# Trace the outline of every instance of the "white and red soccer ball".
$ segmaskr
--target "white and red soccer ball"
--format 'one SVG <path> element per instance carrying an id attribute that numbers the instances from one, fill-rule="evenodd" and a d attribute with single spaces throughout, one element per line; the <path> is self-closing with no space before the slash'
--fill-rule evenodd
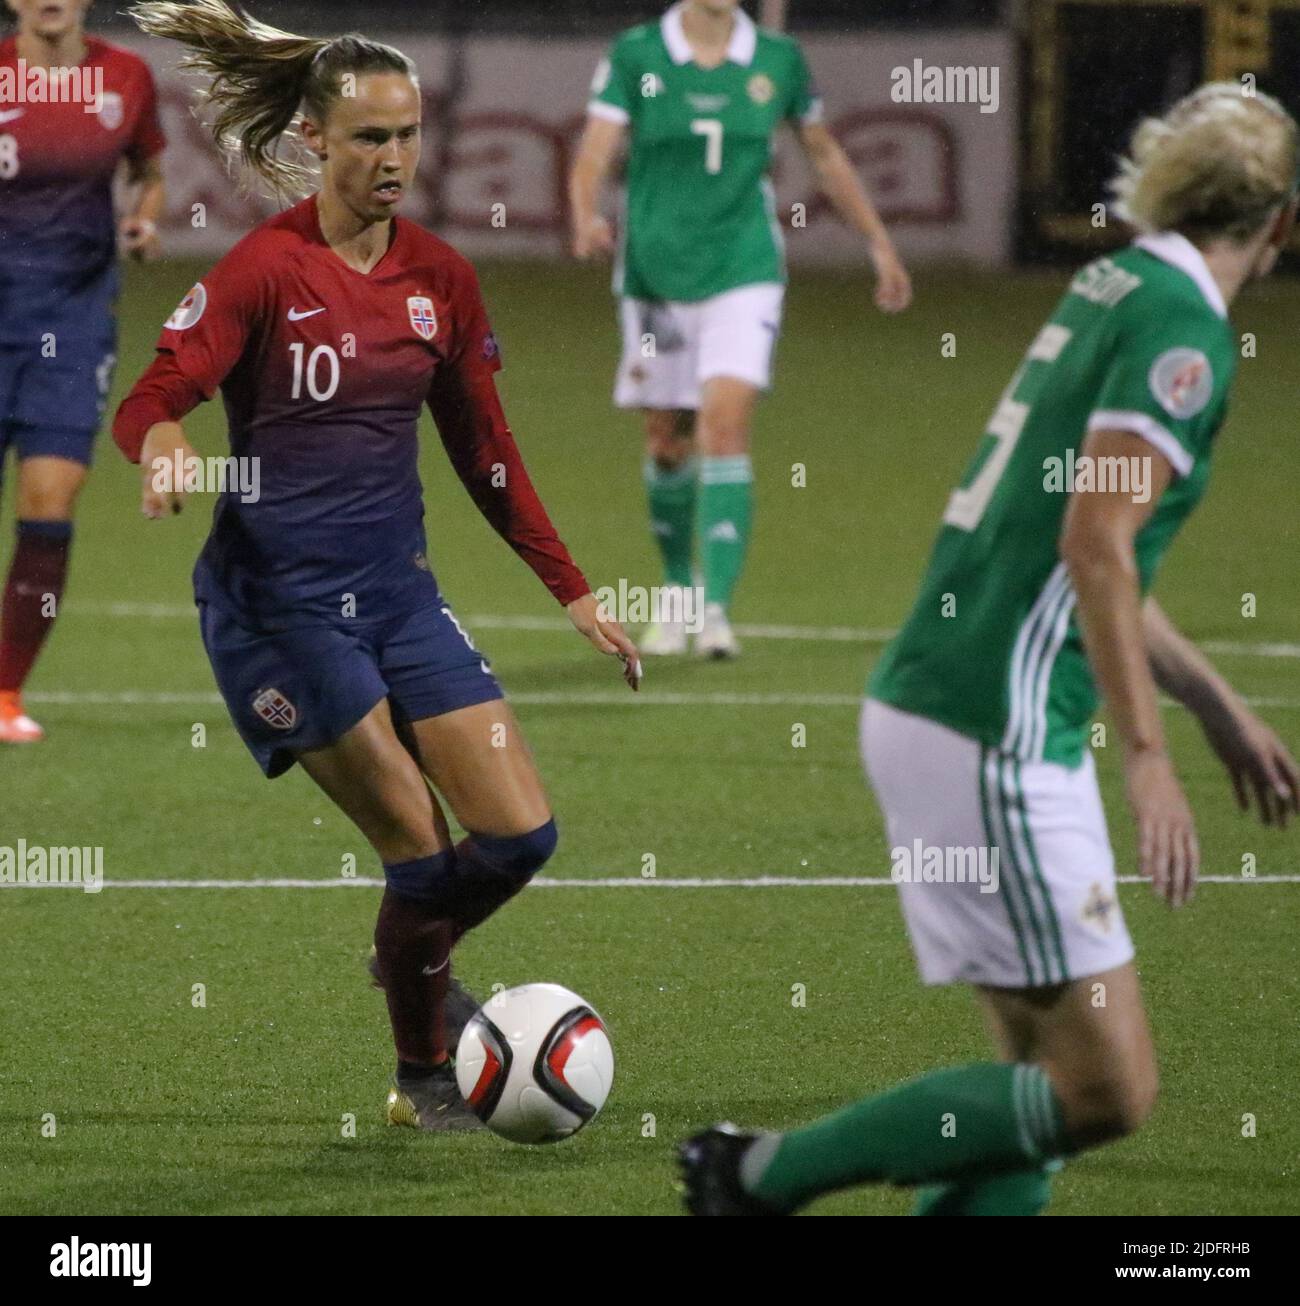
<path id="1" fill-rule="evenodd" d="M 531 983 L 499 992 L 486 1002 L 464 1028 L 456 1053 L 456 1073 L 461 1094 L 490 1129 L 511 1141 L 534 1144 L 557 1141 L 576 1133 L 596 1115 L 608 1097 L 613 1082 L 614 1062 L 611 1040 L 600 1016 L 580 996 L 554 983 Z"/>

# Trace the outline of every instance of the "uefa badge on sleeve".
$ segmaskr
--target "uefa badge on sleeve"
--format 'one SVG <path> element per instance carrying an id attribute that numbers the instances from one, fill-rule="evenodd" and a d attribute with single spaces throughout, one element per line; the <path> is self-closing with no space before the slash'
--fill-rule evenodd
<path id="1" fill-rule="evenodd" d="M 414 330 L 426 341 L 432 340 L 437 331 L 438 324 L 432 300 L 423 296 L 411 296 L 407 300 L 409 319 Z"/>
<path id="2" fill-rule="evenodd" d="M 291 731 L 297 722 L 297 709 L 277 688 L 267 688 L 258 692 L 252 703 L 253 710 L 272 728 L 283 731 Z"/>
<path id="3" fill-rule="evenodd" d="M 1214 382 L 1212 368 L 1206 355 L 1199 350 L 1185 347 L 1175 347 L 1165 351 L 1150 365 L 1149 386 L 1154 396 L 1170 416 L 1178 420 L 1189 420 L 1197 415 L 1206 407 L 1213 395 Z"/>
<path id="4" fill-rule="evenodd" d="M 201 282 L 194 285 L 163 325 L 165 329 L 179 331 L 188 329 L 197 323 L 203 315 L 206 307 L 207 291 Z"/>

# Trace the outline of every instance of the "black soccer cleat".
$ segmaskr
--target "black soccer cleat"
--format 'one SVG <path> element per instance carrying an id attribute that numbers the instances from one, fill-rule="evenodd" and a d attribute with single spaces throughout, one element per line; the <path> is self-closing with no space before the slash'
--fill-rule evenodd
<path id="1" fill-rule="evenodd" d="M 448 1050 L 454 1055 L 465 1027 L 481 1005 L 480 1001 L 453 976 L 449 980 L 444 1009 L 444 1021 Z M 367 962 L 367 970 L 371 978 L 371 986 L 382 991 L 383 985 L 379 973 L 376 949 L 372 946 Z"/>
<path id="2" fill-rule="evenodd" d="M 677 1157 L 684 1200 L 690 1214 L 698 1216 L 763 1216 L 782 1215 L 786 1212 L 748 1193 L 741 1184 L 739 1172 L 741 1159 L 749 1146 L 760 1136 L 756 1133 L 742 1131 L 728 1122 L 723 1122 L 689 1139 L 677 1148 Z"/>
<path id="3" fill-rule="evenodd" d="M 385 1115 L 387 1125 L 412 1127 L 431 1132 L 467 1132 L 485 1129 L 483 1123 L 460 1095 L 453 1062 L 449 1058 L 434 1074 L 423 1078 L 405 1080 L 399 1075 L 395 1079 L 387 1097 Z"/>

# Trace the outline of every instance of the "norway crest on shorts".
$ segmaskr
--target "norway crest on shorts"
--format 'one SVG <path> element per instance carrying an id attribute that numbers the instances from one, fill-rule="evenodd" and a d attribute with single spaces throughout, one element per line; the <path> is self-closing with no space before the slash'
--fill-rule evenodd
<path id="1" fill-rule="evenodd" d="M 278 689 L 268 688 L 259 691 L 253 699 L 252 706 L 257 715 L 274 729 L 288 731 L 293 729 L 297 720 L 297 709 Z"/>
<path id="2" fill-rule="evenodd" d="M 409 319 L 414 330 L 426 341 L 432 340 L 437 331 L 438 324 L 432 299 L 422 296 L 411 296 L 407 300 Z"/>

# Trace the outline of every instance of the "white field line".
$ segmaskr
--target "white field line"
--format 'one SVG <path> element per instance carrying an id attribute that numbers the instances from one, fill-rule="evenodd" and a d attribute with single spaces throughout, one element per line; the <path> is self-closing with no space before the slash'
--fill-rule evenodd
<path id="1" fill-rule="evenodd" d="M 814 626 L 779 624 L 740 624 L 734 626 L 738 635 L 744 638 L 817 642 L 879 644 L 888 642 L 897 632 L 893 630 L 835 626 Z M 127 601 L 84 600 L 67 604 L 63 614 L 119 618 L 196 618 L 193 604 L 150 603 Z M 462 618 L 467 628 L 572 633 L 572 627 L 566 618 L 526 615 L 477 614 Z M 1207 654 L 1253 656 L 1272 658 L 1300 658 L 1300 644 L 1280 642 L 1260 642 L 1219 640 L 1203 642 L 1200 646 Z"/>
<path id="2" fill-rule="evenodd" d="M 895 882 L 889 877 L 824 876 L 820 877 L 764 876 L 747 878 L 643 878 L 637 877 L 569 878 L 538 877 L 529 886 L 540 889 L 572 888 L 583 889 L 746 889 L 789 888 L 864 888 L 891 887 Z M 102 887 L 114 889 L 298 889 L 381 888 L 386 883 L 382 878 L 356 877 L 324 879 L 265 878 L 239 879 L 147 879 L 103 880 Z M 1300 883 L 1300 874 L 1250 876 L 1207 875 L 1199 877 L 1198 883 L 1243 885 Z M 0 889 L 30 888 L 57 888 L 82 889 L 81 884 L 53 884 L 31 885 L 3 882 Z M 1120 876 L 1117 881 L 1125 886 L 1148 883 L 1140 876 Z"/>
<path id="3" fill-rule="evenodd" d="M 624 689 L 605 691 L 560 691 L 512 692 L 507 695 L 511 703 L 525 706 L 692 707 L 825 708 L 838 709 L 859 708 L 862 695 L 837 693 L 784 694 L 780 693 L 712 691 L 695 692 L 675 691 L 631 693 Z M 79 706 L 214 706 L 223 703 L 217 691 L 32 691 L 23 696 L 28 703 Z M 1244 701 L 1253 706 L 1268 709 L 1300 709 L 1300 699 L 1246 696 Z M 1169 700 L 1162 700 L 1162 706 L 1180 706 Z"/>

